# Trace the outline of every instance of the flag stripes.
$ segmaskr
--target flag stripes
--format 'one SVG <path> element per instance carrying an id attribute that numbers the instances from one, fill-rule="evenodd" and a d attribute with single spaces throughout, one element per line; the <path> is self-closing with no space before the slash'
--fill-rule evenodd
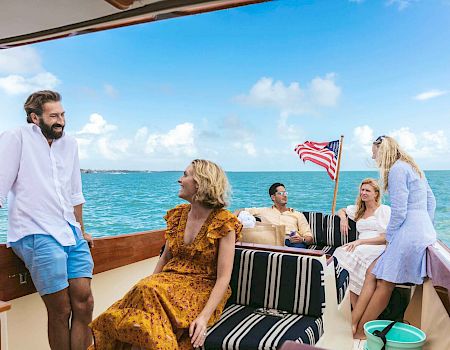
<path id="1" fill-rule="evenodd" d="M 339 146 L 340 140 L 328 142 L 319 142 L 307 141 L 296 146 L 295 151 L 303 161 L 303 162 L 310 161 L 320 166 L 324 167 L 332 180 L 336 179 L 337 158 L 339 150 Z"/>

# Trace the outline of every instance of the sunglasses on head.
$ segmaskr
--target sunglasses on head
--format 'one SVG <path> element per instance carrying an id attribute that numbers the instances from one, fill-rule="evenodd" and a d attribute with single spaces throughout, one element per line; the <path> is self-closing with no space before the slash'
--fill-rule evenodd
<path id="1" fill-rule="evenodd" d="M 382 141 L 387 137 L 384 135 L 380 136 L 373 142 L 373 144 L 378 145 L 382 143 Z"/>

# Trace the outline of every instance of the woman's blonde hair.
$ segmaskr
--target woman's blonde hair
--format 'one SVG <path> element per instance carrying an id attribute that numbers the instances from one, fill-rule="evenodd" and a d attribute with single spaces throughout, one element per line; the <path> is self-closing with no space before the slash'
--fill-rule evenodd
<path id="1" fill-rule="evenodd" d="M 363 185 L 370 185 L 375 192 L 376 194 L 375 200 L 378 206 L 381 204 L 381 194 L 380 187 L 377 180 L 376 180 L 372 178 L 365 178 L 361 183 L 359 187 L 359 192 L 356 201 L 356 208 L 355 221 L 358 221 L 364 214 L 366 210 L 367 209 L 366 204 L 361 198 L 361 189 Z"/>
<path id="2" fill-rule="evenodd" d="M 222 208 L 228 206 L 229 203 L 230 187 L 228 180 L 225 173 L 222 168 L 213 162 L 206 160 L 196 159 L 191 162 L 193 170 L 193 177 L 198 186 L 197 193 L 195 194 L 193 199 L 210 208 Z"/>
<path id="3" fill-rule="evenodd" d="M 388 188 L 388 178 L 390 170 L 393 165 L 397 160 L 401 160 L 411 165 L 411 166 L 421 178 L 424 176 L 422 171 L 412 158 L 412 157 L 405 152 L 400 146 L 394 138 L 387 136 L 382 136 L 377 139 L 374 143 L 378 148 L 378 154 L 376 160 L 377 165 L 380 170 L 380 178 L 382 182 L 382 187 L 385 192 Z"/>

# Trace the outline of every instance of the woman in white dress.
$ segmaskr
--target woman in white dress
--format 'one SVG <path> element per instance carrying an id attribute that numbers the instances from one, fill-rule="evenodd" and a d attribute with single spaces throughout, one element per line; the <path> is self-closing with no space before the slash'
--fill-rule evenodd
<path id="1" fill-rule="evenodd" d="M 333 255 L 337 258 L 341 266 L 348 270 L 350 277 L 350 281 L 349 288 L 352 307 L 354 308 L 364 282 L 367 269 L 375 259 L 379 257 L 385 249 L 386 245 L 385 235 L 387 226 L 390 218 L 390 207 L 381 204 L 381 197 L 380 188 L 377 181 L 371 177 L 363 180 L 359 188 L 359 193 L 356 200 L 356 204 L 340 209 L 337 214 L 340 218 L 340 224 L 341 234 L 347 235 L 349 230 L 348 221 L 348 217 L 356 222 L 356 228 L 359 233 L 359 237 L 356 241 L 350 242 L 336 249 Z"/>

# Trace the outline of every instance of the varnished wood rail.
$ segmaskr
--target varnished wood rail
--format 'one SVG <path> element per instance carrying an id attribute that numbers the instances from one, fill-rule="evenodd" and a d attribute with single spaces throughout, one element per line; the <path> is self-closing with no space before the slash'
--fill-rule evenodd
<path id="1" fill-rule="evenodd" d="M 158 256 L 161 248 L 165 241 L 164 236 L 164 230 L 154 230 L 138 233 L 121 235 L 112 237 L 104 237 L 94 239 L 94 246 L 91 250 L 94 262 L 94 274 L 106 271 L 131 264 L 139 261 Z M 21 260 L 13 253 L 12 249 L 6 248 L 6 244 L 0 244 L 0 300 L 9 301 L 35 292 L 36 290 L 27 269 Z"/>

